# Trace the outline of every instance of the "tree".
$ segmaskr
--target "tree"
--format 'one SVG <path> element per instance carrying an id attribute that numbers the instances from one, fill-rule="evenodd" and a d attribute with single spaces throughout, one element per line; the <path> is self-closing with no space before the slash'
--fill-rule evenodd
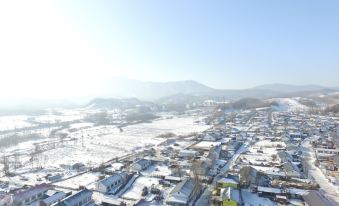
<path id="1" fill-rule="evenodd" d="M 240 185 L 243 186 L 248 187 L 250 183 L 250 179 L 251 167 L 247 166 L 243 167 L 242 167 L 240 171 Z"/>
<path id="2" fill-rule="evenodd" d="M 275 161 L 277 160 L 277 155 L 275 154 L 272 155 L 272 160 Z"/>
<path id="3" fill-rule="evenodd" d="M 195 197 L 199 195 L 201 191 L 201 187 L 202 183 L 199 173 L 200 165 L 199 161 L 193 161 L 191 165 L 191 172 L 193 184 L 192 196 Z"/>

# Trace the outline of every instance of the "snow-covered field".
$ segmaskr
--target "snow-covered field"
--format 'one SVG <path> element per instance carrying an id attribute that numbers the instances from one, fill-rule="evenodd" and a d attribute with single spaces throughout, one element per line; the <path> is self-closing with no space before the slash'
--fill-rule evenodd
<path id="1" fill-rule="evenodd" d="M 131 200 L 137 200 L 141 198 L 143 188 L 146 187 L 151 187 L 152 185 L 156 185 L 155 186 L 159 184 L 159 180 L 158 178 L 142 177 L 138 177 L 130 189 L 125 192 L 122 197 L 123 198 Z"/>
<path id="2" fill-rule="evenodd" d="M 243 199 L 243 200 L 246 206 L 246 203 L 252 206 L 273 206 L 278 205 L 269 200 L 270 199 L 260 197 L 256 194 L 252 193 L 248 190 L 241 190 L 242 195 Z"/>
<path id="3" fill-rule="evenodd" d="M 273 109 L 277 111 L 290 111 L 307 110 L 308 108 L 308 107 L 302 104 L 295 98 L 275 98 L 270 100 L 272 101 L 270 102 L 277 102 L 278 104 L 278 106 L 274 106 Z"/>
<path id="4" fill-rule="evenodd" d="M 158 120 L 151 123 L 138 124 L 125 127 L 122 132 L 114 126 L 96 127 L 85 129 L 81 132 L 84 136 L 84 147 L 79 141 L 77 145 L 70 145 L 67 147 L 59 148 L 46 153 L 50 158 L 50 164 L 54 165 L 63 163 L 64 164 L 74 163 L 78 162 L 99 164 L 112 158 L 117 157 L 146 146 L 154 146 L 165 140 L 161 138 L 156 138 L 156 136 L 164 133 L 171 132 L 180 135 L 187 134 L 193 132 L 198 132 L 207 129 L 207 126 L 194 124 L 193 119 L 189 117 L 178 118 Z M 64 158 L 59 158 L 61 156 Z"/>
<path id="5" fill-rule="evenodd" d="M 92 189 L 96 188 L 95 187 L 95 183 L 98 181 L 100 173 L 95 173 L 89 172 L 91 173 L 86 173 L 76 177 L 63 181 L 59 183 L 55 183 L 55 185 L 59 186 L 72 188 L 76 189 L 80 187 L 81 186 Z"/>
<path id="6" fill-rule="evenodd" d="M 78 162 L 82 162 L 88 166 L 95 166 L 116 157 L 147 147 L 155 146 L 166 139 L 155 137 L 161 134 L 171 132 L 178 135 L 182 135 L 194 132 L 200 132 L 207 129 L 208 126 L 200 124 L 195 124 L 196 117 L 175 117 L 170 119 L 164 119 L 156 120 L 150 123 L 145 123 L 127 126 L 123 128 L 123 132 L 114 126 L 105 126 L 89 127 L 89 123 L 83 124 L 79 124 L 73 125 L 73 128 L 83 128 L 76 132 L 70 133 L 71 137 L 79 137 L 78 141 L 67 143 L 62 147 L 58 147 L 43 153 L 42 155 L 44 168 L 51 168 L 58 167 L 62 164 L 70 165 Z M 33 148 L 33 144 L 39 141 L 30 141 L 11 148 L 7 148 L 7 151 L 11 151 L 15 150 L 18 152 L 24 151 L 30 148 Z"/>
<path id="7" fill-rule="evenodd" d="M 35 125 L 28 122 L 28 116 L 21 115 L 19 116 L 6 116 L 0 117 L 0 131 L 11 130 L 17 129 L 30 127 Z"/>

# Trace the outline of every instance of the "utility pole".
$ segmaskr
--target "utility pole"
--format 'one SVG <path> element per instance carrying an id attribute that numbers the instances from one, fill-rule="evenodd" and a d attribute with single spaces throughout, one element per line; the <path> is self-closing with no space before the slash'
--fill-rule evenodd
<path id="1" fill-rule="evenodd" d="M 84 136 L 82 134 L 82 147 L 84 147 Z"/>
<path id="2" fill-rule="evenodd" d="M 7 175 L 11 172 L 10 171 L 8 160 L 8 157 L 7 156 L 3 156 L 3 162 L 2 160 L 3 166 L 3 171 L 5 175 Z"/>

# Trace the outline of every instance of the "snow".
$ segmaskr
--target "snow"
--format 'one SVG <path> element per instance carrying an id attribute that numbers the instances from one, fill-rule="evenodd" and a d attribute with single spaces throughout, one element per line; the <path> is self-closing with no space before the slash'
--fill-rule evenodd
<path id="1" fill-rule="evenodd" d="M 83 122 L 85 123 L 78 123 L 72 124 L 71 123 L 70 128 L 80 129 L 78 128 L 92 127 L 93 125 L 93 123 Z"/>
<path id="2" fill-rule="evenodd" d="M 292 111 L 303 110 L 307 110 L 308 108 L 308 107 L 298 102 L 299 101 L 295 98 L 275 98 L 270 100 L 272 101 L 270 102 L 276 102 L 280 105 L 276 106 L 273 106 L 273 110 L 274 109 L 277 111 Z"/>
<path id="3" fill-rule="evenodd" d="M 28 116 L 20 115 L 16 115 L 18 116 L 4 116 L 0 117 L 0 131 L 12 130 L 16 129 L 25 128 L 29 127 L 34 126 L 34 125 L 28 122 Z"/>
<path id="4" fill-rule="evenodd" d="M 122 196 L 122 198 L 128 199 L 131 200 L 139 200 L 141 197 L 143 188 L 146 187 L 151 187 L 154 183 L 154 185 L 158 185 L 160 179 L 156 178 L 144 177 L 138 177 L 130 189 L 125 192 Z"/>
<path id="5" fill-rule="evenodd" d="M 42 153 L 35 162 L 35 165 L 40 164 L 46 169 L 38 171 L 30 171 L 32 165 L 28 164 L 17 171 L 30 179 L 30 184 L 34 184 L 39 183 L 38 178 L 42 179 L 42 181 L 46 181 L 44 177 L 48 174 L 53 174 L 60 173 L 64 174 L 64 178 L 77 174 L 61 168 L 60 165 L 70 165 L 79 162 L 84 164 L 88 167 L 97 166 L 116 157 L 122 156 L 136 151 L 140 151 L 145 148 L 154 147 L 166 139 L 155 137 L 162 133 L 172 132 L 179 135 L 183 135 L 195 132 L 200 132 L 206 130 L 209 126 L 198 124 L 194 124 L 195 118 L 191 117 L 173 117 L 175 118 L 158 120 L 148 123 L 138 124 L 124 127 L 122 132 L 114 126 L 101 126 L 86 128 L 82 127 L 89 125 L 86 123 L 76 124 L 72 127 L 82 128 L 81 131 L 70 132 L 70 137 L 75 137 L 80 140 L 64 143 L 64 146 L 59 146 L 54 149 Z M 73 187 L 90 185 L 97 177 L 93 176 L 82 178 L 84 176 L 80 176 L 68 181 L 64 181 L 57 184 L 61 186 Z M 28 154 L 29 150 L 34 148 L 34 143 L 45 141 L 46 139 L 25 142 L 16 146 L 10 147 L 0 152 L 0 154 L 13 152 L 24 153 Z M 157 169 L 164 175 L 169 175 L 171 171 L 167 171 L 161 167 Z M 190 144 L 190 142 L 179 141 L 180 148 Z M 20 161 L 28 161 L 29 155 L 20 157 Z M 13 180 L 20 183 L 20 176 Z M 82 135 L 84 136 L 82 145 Z M 157 170 L 152 172 L 156 174 Z M 67 131 L 68 129 L 62 130 Z"/>
<path id="6" fill-rule="evenodd" d="M 247 202 L 247 205 L 256 206 L 275 206 L 278 205 L 274 203 L 270 200 L 269 199 L 260 197 L 256 194 L 252 193 L 248 190 L 246 190 L 242 189 L 241 192 L 242 198 L 245 205 L 246 205 Z"/>
<path id="7" fill-rule="evenodd" d="M 171 175 L 172 172 L 171 171 L 168 166 L 164 165 L 155 165 L 157 166 L 152 166 L 148 167 L 148 169 L 144 171 L 140 172 L 144 175 L 147 176 L 167 176 Z"/>
<path id="8" fill-rule="evenodd" d="M 319 185 L 321 189 L 326 193 L 323 195 L 339 204 L 339 187 L 332 184 L 321 171 L 318 167 L 316 167 L 314 163 L 315 161 L 314 151 L 310 143 L 310 138 L 302 142 L 302 147 L 303 155 L 308 158 L 308 165 L 311 167 L 308 172 L 309 173 L 309 177 L 312 177 Z"/>
<path id="9" fill-rule="evenodd" d="M 199 142 L 198 144 L 194 145 L 194 148 L 199 149 L 209 150 L 211 148 L 215 146 L 221 145 L 221 142 L 204 141 Z"/>
<path id="10" fill-rule="evenodd" d="M 87 173 L 80 175 L 61 182 L 55 183 L 55 185 L 65 187 L 74 188 L 72 189 L 77 189 L 81 186 L 83 186 L 90 189 L 94 189 L 95 185 L 95 184 L 98 180 L 100 175 L 99 173 Z"/>

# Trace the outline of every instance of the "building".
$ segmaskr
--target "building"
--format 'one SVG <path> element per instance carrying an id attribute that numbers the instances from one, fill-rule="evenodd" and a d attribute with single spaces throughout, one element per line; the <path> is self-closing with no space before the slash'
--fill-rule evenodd
<path id="1" fill-rule="evenodd" d="M 285 173 L 286 177 L 296 178 L 300 178 L 301 176 L 300 170 L 299 169 L 296 165 L 289 161 L 289 162 L 284 163 L 283 165 L 283 169 Z"/>
<path id="2" fill-rule="evenodd" d="M 217 187 L 220 188 L 224 188 L 231 187 L 236 189 L 236 187 L 237 189 L 239 185 L 238 182 L 232 179 L 228 178 L 223 178 L 217 181 Z"/>
<path id="3" fill-rule="evenodd" d="M 73 170 L 78 171 L 76 172 L 81 172 L 86 170 L 86 166 L 82 163 L 76 163 L 72 165 L 71 165 L 70 169 Z"/>
<path id="4" fill-rule="evenodd" d="M 9 194 L 4 193 L 0 193 L 0 206 L 12 206 L 13 204 L 13 196 Z"/>
<path id="5" fill-rule="evenodd" d="M 87 189 L 85 189 L 72 195 L 52 205 L 53 206 L 95 206 L 95 204 L 92 198 L 93 192 Z"/>
<path id="6" fill-rule="evenodd" d="M 176 206 L 186 206 L 192 199 L 196 198 L 196 195 L 199 195 L 194 192 L 195 187 L 196 189 L 197 187 L 197 186 L 193 179 L 189 178 L 188 178 L 177 184 L 175 188 L 171 191 L 166 200 L 166 204 Z M 201 188 L 199 187 L 197 188 L 199 189 Z"/>
<path id="7" fill-rule="evenodd" d="M 62 174 L 57 174 L 53 175 L 47 176 L 47 180 L 51 181 L 49 182 L 54 182 L 59 180 L 62 179 L 63 175 L 62 177 Z"/>
<path id="8" fill-rule="evenodd" d="M 97 191 L 104 193 L 108 193 L 115 194 L 122 186 L 126 184 L 128 175 L 125 173 L 115 173 L 113 175 L 103 179 L 98 182 L 97 182 L 95 187 Z"/>
<path id="9" fill-rule="evenodd" d="M 318 160 L 327 160 L 332 157 L 336 155 L 339 155 L 339 149 L 332 149 L 320 148 L 316 148 L 316 156 Z"/>
<path id="10" fill-rule="evenodd" d="M 45 196 L 43 200 L 41 201 L 39 206 L 50 206 L 60 201 L 65 198 L 66 198 L 66 193 L 62 192 L 63 191 L 48 190 L 45 194 Z"/>
<path id="11" fill-rule="evenodd" d="M 232 188 L 233 187 L 229 187 L 227 188 L 223 188 L 221 191 L 222 206 L 238 206 L 240 202 L 240 194 L 239 190 Z"/>
<path id="12" fill-rule="evenodd" d="M 30 205 L 35 202 L 38 202 L 43 199 L 44 196 L 46 191 L 47 191 L 51 188 L 50 187 L 49 185 L 44 183 L 44 184 L 37 185 L 28 189 L 24 190 L 18 192 L 13 195 L 13 205 L 15 206 L 19 206 Z"/>
<path id="13" fill-rule="evenodd" d="M 146 169 L 150 166 L 151 162 L 149 160 L 143 159 L 138 160 L 137 162 L 133 163 L 131 167 L 131 171 L 135 172 L 139 172 Z"/>
<path id="14" fill-rule="evenodd" d="M 303 196 L 304 201 L 306 206 L 331 206 L 330 202 L 323 196 L 318 192 L 316 191 L 312 191 L 308 194 Z"/>
<path id="15" fill-rule="evenodd" d="M 181 150 L 179 156 L 185 159 L 188 159 L 197 157 L 198 153 L 197 151 L 193 150 Z"/>
<path id="16" fill-rule="evenodd" d="M 211 199 L 212 201 L 212 205 L 232 206 L 238 206 L 240 202 L 240 192 L 239 190 L 232 187 L 227 187 L 225 188 L 217 189 L 218 191 L 214 197 L 213 195 Z"/>

